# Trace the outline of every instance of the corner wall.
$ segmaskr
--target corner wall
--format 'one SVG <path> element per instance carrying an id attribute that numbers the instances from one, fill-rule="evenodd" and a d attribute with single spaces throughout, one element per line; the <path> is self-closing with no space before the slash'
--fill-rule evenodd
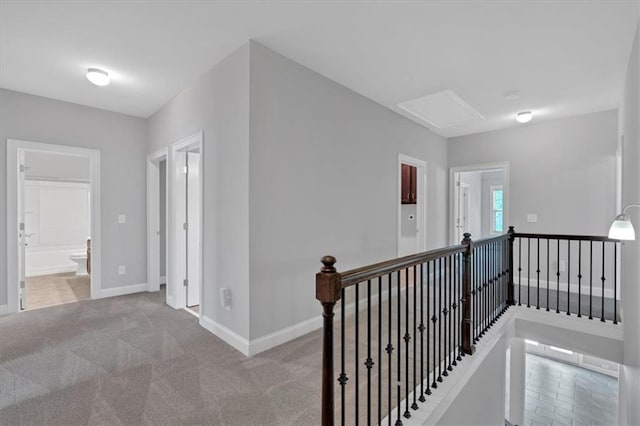
<path id="1" fill-rule="evenodd" d="M 509 161 L 509 223 L 504 226 L 512 225 L 520 232 L 605 235 L 616 212 L 614 203 L 608 200 L 615 200 L 617 112 L 614 110 L 529 124 L 517 127 L 448 139 L 448 158 L 450 167 Z M 526 217 L 528 213 L 538 214 L 538 223 L 527 223 Z"/>
<path id="2" fill-rule="evenodd" d="M 624 347 L 624 365 L 621 372 L 620 391 L 626 404 L 621 404 L 620 411 L 621 425 L 640 425 L 640 405 L 636 403 L 640 398 L 640 209 L 633 208 L 628 211 L 636 231 L 636 241 L 628 241 L 623 244 L 621 256 L 621 298 L 623 305 Z M 628 64 L 620 113 L 620 135 L 623 139 L 622 162 L 622 206 L 633 203 L 640 203 L 640 40 L 640 20 L 639 22 Z"/>
<path id="3" fill-rule="evenodd" d="M 6 260 L 7 256 L 6 235 L 7 190 L 6 171 L 7 138 L 36 142 L 75 146 L 100 150 L 101 185 L 102 290 L 146 283 L 146 212 L 145 208 L 146 190 L 145 152 L 146 124 L 144 119 L 8 90 L 0 89 L 0 215 L 0 305 L 7 304 Z M 120 212 L 127 215 L 127 223 L 119 226 L 117 219 Z M 127 274 L 123 276 L 118 275 L 118 265 L 126 265 Z"/>
<path id="4" fill-rule="evenodd" d="M 255 42 L 251 42 L 250 242 L 251 312 L 251 339 L 257 338 L 282 329 L 315 320 L 319 326 L 320 305 L 315 298 L 314 276 L 321 266 L 319 259 L 324 254 L 337 256 L 339 272 L 397 256 L 398 162 L 398 153 L 427 161 L 427 249 L 446 245 L 447 189 L 448 176 L 446 140 L 413 122 L 313 71 L 282 56 Z"/>
<path id="5" fill-rule="evenodd" d="M 249 46 L 245 44 L 226 58 L 148 119 L 148 154 L 163 148 L 202 130 L 204 134 L 202 159 L 203 163 L 203 208 L 202 251 L 203 293 L 201 297 L 201 323 L 229 341 L 236 341 L 236 347 L 247 347 L 249 335 L 249 105 Z M 219 308 L 219 290 L 223 287 L 230 288 L 232 296 L 232 311 L 227 311 Z"/>

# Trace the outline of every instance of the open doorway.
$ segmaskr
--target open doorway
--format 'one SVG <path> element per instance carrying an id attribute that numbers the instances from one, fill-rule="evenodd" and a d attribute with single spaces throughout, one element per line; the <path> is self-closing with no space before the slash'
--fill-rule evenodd
<path id="1" fill-rule="evenodd" d="M 202 289 L 201 271 L 202 267 L 202 241 L 201 237 L 202 223 L 202 193 L 203 186 L 202 173 L 202 131 L 172 145 L 171 152 L 170 174 L 172 190 L 170 202 L 172 237 L 170 242 L 171 260 L 169 268 L 171 277 L 168 284 L 168 295 L 170 290 L 171 295 L 170 304 L 176 308 L 185 308 L 195 315 L 199 317 L 201 313 L 200 305 Z"/>
<path id="2" fill-rule="evenodd" d="M 421 160 L 400 154 L 398 162 L 399 176 L 398 174 L 399 196 L 397 201 L 398 209 L 398 256 L 400 257 L 425 251 L 426 241 L 426 163 Z"/>
<path id="3" fill-rule="evenodd" d="M 168 149 L 165 148 L 149 155 L 147 159 L 147 236 L 147 261 L 148 291 L 153 292 L 167 290 L 161 286 L 166 285 L 169 265 L 167 265 L 168 207 Z"/>
<path id="4" fill-rule="evenodd" d="M 460 243 L 466 233 L 471 233 L 473 240 L 502 234 L 507 231 L 508 221 L 508 164 L 504 163 L 452 168 L 451 173 L 450 209 L 451 213 L 451 227 L 450 236 L 452 244 Z"/>
<path id="5" fill-rule="evenodd" d="M 9 312 L 32 309 L 72 302 L 97 297 L 100 279 L 99 190 L 99 152 L 87 149 L 14 140 L 8 140 L 7 175 L 8 203 L 17 208 L 8 210 L 8 274 Z"/>

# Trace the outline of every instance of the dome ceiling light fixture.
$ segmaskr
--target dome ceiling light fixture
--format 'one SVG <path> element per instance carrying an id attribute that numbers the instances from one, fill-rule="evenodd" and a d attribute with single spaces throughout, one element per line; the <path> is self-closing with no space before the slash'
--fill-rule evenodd
<path id="1" fill-rule="evenodd" d="M 109 74 L 105 71 L 97 68 L 88 68 L 86 76 L 89 81 L 95 85 L 100 86 L 106 86 L 110 84 L 110 78 Z"/>
<path id="2" fill-rule="evenodd" d="M 532 120 L 533 114 L 531 111 L 525 111 L 517 113 L 516 117 L 516 121 L 520 123 L 526 123 Z"/>

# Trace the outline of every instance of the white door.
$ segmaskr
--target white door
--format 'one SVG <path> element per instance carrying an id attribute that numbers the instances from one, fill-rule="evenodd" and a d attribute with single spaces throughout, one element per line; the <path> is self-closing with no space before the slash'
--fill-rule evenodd
<path id="1" fill-rule="evenodd" d="M 19 251 L 18 255 L 19 261 L 19 293 L 20 309 L 23 310 L 26 306 L 26 277 L 25 279 L 26 271 L 26 248 L 25 211 L 25 204 L 24 200 L 25 196 L 25 150 L 18 150 L 19 161 L 18 188 L 17 194 L 18 208 L 18 231 Z"/>
<path id="2" fill-rule="evenodd" d="M 187 152 L 186 157 L 187 176 L 186 183 L 186 215 L 187 219 L 186 244 L 186 253 L 187 301 L 186 305 L 190 307 L 195 306 L 200 304 L 200 260 L 199 256 L 200 250 L 200 171 L 199 169 L 200 153 Z"/>
<path id="3" fill-rule="evenodd" d="M 464 237 L 464 233 L 469 232 L 470 196 L 469 191 L 469 187 L 463 184 L 458 184 L 458 193 L 456 215 L 455 221 L 457 242 L 458 244 Z"/>

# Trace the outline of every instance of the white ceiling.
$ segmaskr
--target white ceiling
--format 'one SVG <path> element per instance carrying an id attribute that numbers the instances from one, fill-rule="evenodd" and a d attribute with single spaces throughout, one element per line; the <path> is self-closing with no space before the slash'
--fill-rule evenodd
<path id="1" fill-rule="evenodd" d="M 478 122 L 435 130 L 446 138 L 516 125 L 513 117 L 518 110 L 532 109 L 535 113 L 534 121 L 615 108 L 618 102 L 640 7 L 638 1 L 409 1 L 221 2 L 207 1 L 104 2 L 58 1 L 34 2 L 1 0 L 0 7 L 0 87 L 143 117 L 148 117 L 189 84 L 251 38 L 296 61 L 405 116 L 412 117 L 396 104 L 446 89 L 452 89 L 486 118 Z M 105 68 L 112 73 L 112 84 L 104 88 L 93 86 L 83 77 L 87 67 Z M 518 100 L 507 100 L 504 93 L 515 90 L 522 92 Z"/>

